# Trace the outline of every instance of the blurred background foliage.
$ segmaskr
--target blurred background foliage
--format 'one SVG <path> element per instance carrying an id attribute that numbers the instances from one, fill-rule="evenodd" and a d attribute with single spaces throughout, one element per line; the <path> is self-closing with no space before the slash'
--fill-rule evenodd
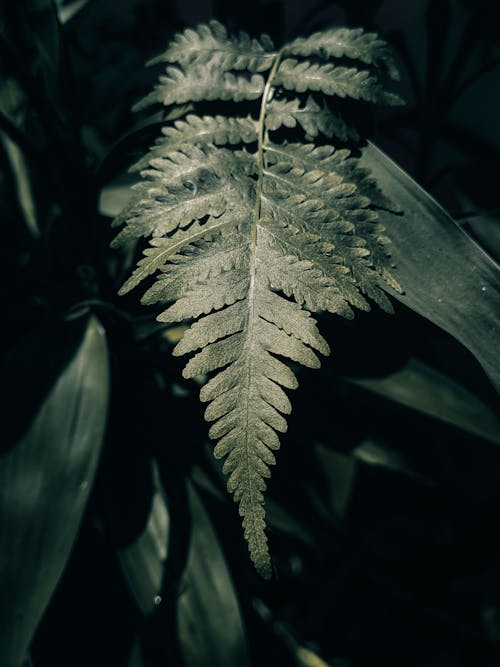
<path id="1" fill-rule="evenodd" d="M 2 443 L 0 455 L 0 663 L 3 667 L 104 665 L 121 667 L 208 666 L 387 667 L 494 667 L 500 663 L 500 425 L 497 395 L 484 370 L 498 369 L 498 333 L 483 327 L 483 311 L 500 306 L 488 292 L 479 309 L 473 287 L 493 265 L 478 246 L 498 261 L 500 250 L 498 193 L 500 76 L 500 42 L 494 3 L 478 0 L 345 0 L 336 2 L 192 0 L 4 0 L 0 4 L 0 155 L 2 350 Z M 411 233 L 403 231 L 394 251 L 412 259 L 413 301 L 397 305 L 395 318 L 376 312 L 358 314 L 353 322 L 321 318 L 334 353 L 319 372 L 302 372 L 289 427 L 269 489 L 267 520 L 276 576 L 270 584 L 261 581 L 251 568 L 234 504 L 226 493 L 218 464 L 213 460 L 195 384 L 181 381 L 179 361 L 169 355 L 181 331 L 159 327 L 135 297 L 118 299 L 115 294 L 129 267 L 109 249 L 110 221 L 127 199 L 130 182 L 125 169 L 157 138 L 160 116 L 132 115 L 130 106 L 151 87 L 158 72 L 143 65 L 179 28 L 215 16 L 232 28 L 269 33 L 278 41 L 336 23 L 378 29 L 394 46 L 402 73 L 401 88 L 407 106 L 377 114 L 370 137 L 447 209 L 469 237 L 454 232 L 445 239 L 428 222 L 445 216 L 411 181 L 405 181 L 409 205 L 421 205 Z M 438 314 L 433 289 L 441 284 L 453 295 Z M 440 251 L 436 267 L 422 248 Z M 393 184 L 390 166 L 380 173 Z"/>

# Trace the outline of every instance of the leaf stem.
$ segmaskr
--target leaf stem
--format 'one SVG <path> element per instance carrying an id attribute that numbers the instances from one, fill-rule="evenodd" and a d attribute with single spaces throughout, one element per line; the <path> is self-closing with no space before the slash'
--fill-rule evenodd
<path id="1" fill-rule="evenodd" d="M 257 231 L 260 218 L 265 164 L 264 145 L 267 134 L 265 130 L 265 115 L 274 77 L 278 69 L 282 55 L 282 50 L 280 50 L 269 73 L 263 93 L 258 124 L 258 144 L 257 149 L 258 171 L 253 219 L 250 234 L 250 251 L 249 264 L 250 278 L 247 297 L 249 306 L 247 334 L 247 345 L 253 345 L 253 326 L 255 322 L 254 299 L 256 272 Z M 270 564 L 267 555 L 262 562 L 262 553 L 258 553 L 263 549 L 261 540 L 265 541 L 262 531 L 254 514 L 256 506 L 259 502 L 252 480 L 252 471 L 250 467 L 250 454 L 248 444 L 248 431 L 245 438 L 245 458 L 247 489 L 247 493 L 251 500 L 250 505 L 251 511 L 246 513 L 247 520 L 252 523 L 252 528 L 248 530 L 251 557 L 260 573 L 264 578 L 270 578 Z M 247 354 L 246 386 L 250 388 L 252 379 L 252 354 Z M 246 400 L 246 425 L 249 421 L 250 401 Z"/>
<path id="2" fill-rule="evenodd" d="M 280 50 L 277 55 L 268 77 L 263 93 L 258 123 L 258 142 L 257 151 L 258 167 L 257 186 L 251 240 L 255 242 L 257 229 L 257 224 L 260 217 L 260 213 L 264 166 L 264 142 L 266 137 L 265 124 L 265 115 L 274 77 L 277 71 L 283 55 L 283 50 Z"/>

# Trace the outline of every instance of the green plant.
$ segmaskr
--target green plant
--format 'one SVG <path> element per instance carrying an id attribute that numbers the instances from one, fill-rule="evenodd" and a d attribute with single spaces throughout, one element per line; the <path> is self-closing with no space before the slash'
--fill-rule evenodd
<path id="1" fill-rule="evenodd" d="M 144 304 L 171 303 L 156 319 L 167 323 L 196 319 L 173 350 L 174 356 L 197 352 L 182 372 L 186 379 L 218 371 L 201 390 L 201 400 L 209 403 L 204 417 L 213 423 L 209 437 L 218 440 L 214 456 L 225 459 L 223 471 L 229 477 L 227 485 L 238 504 L 250 553 L 257 570 L 266 578 L 272 573 L 266 535 L 263 491 L 280 442 L 276 433 L 286 431 L 291 404 L 283 388 L 295 389 L 298 381 L 280 357 L 315 369 L 320 363 L 316 353 L 329 354 L 329 348 L 309 312 L 326 311 L 352 319 L 351 306 L 368 311 L 366 296 L 390 313 L 393 308 L 382 290 L 384 285 L 401 290 L 389 267 L 385 227 L 378 222 L 377 208 L 395 209 L 351 151 L 323 143 L 325 138 L 343 141 L 358 134 L 340 112 L 334 111 L 336 97 L 392 104 L 400 99 L 382 87 L 381 69 L 397 79 L 397 72 L 386 43 L 372 33 L 338 28 L 296 39 L 277 50 L 268 36 L 252 40 L 245 32 L 231 37 L 220 23 L 213 21 L 177 35 L 163 54 L 151 62 L 170 62 L 155 89 L 136 109 L 158 101 L 166 106 L 220 100 L 230 102 L 224 115 L 189 115 L 163 127 L 163 137 L 137 166 L 143 178 L 131 202 L 114 223 L 125 226 L 114 241 L 114 246 L 127 245 L 149 236 L 149 247 L 120 292 L 124 295 L 157 270 L 161 275 L 143 297 Z M 249 113 L 239 109 L 250 102 L 256 105 Z M 294 130 L 291 142 L 285 130 Z"/>
<path id="2" fill-rule="evenodd" d="M 450 0 L 413 4 L 428 7 L 426 68 L 423 36 L 411 27 L 417 50 L 409 54 L 381 20 L 403 75 L 397 87 L 410 102 L 405 108 L 375 108 L 372 101 L 397 102 L 383 87 L 396 74 L 390 51 L 373 33 L 335 27 L 298 40 L 283 35 L 346 22 L 372 29 L 380 2 L 345 2 L 345 21 L 324 13 L 333 3 L 212 2 L 210 11 L 228 25 L 270 32 L 283 49 L 275 49 L 268 38 L 230 37 L 217 22 L 181 33 L 155 65 L 165 72 L 164 58 L 184 54 L 134 115 L 131 104 L 151 89 L 155 72 L 142 66 L 184 22 L 181 4 L 170 0 L 26 0 L 0 3 L 0 196 L 3 223 L 0 266 L 3 318 L 0 484 L 0 664 L 4 667 L 106 664 L 133 667 L 227 667 L 266 664 L 303 667 L 323 661 L 334 667 L 472 665 L 487 667 L 498 664 L 498 605 L 500 433 L 496 388 L 500 387 L 500 285 L 498 264 L 462 230 L 471 230 L 494 257 L 499 254 L 494 198 L 494 142 L 495 128 L 485 124 L 480 108 L 493 108 L 494 90 L 463 89 L 495 65 L 494 34 L 482 3 L 474 4 L 475 30 L 467 24 L 455 54 L 456 14 Z M 222 461 L 215 461 L 197 395 L 238 368 L 238 360 L 183 382 L 183 359 L 169 353 L 200 345 L 188 365 L 223 361 L 217 350 L 247 338 L 252 304 L 253 326 L 273 333 L 257 340 L 266 362 L 255 384 L 266 400 L 258 404 L 256 426 L 284 447 L 265 497 L 266 516 L 257 558 L 262 574 L 270 572 L 265 535 L 269 534 L 275 577 L 264 583 L 246 558 L 240 523 L 226 488 Z M 471 102 L 467 120 L 478 132 L 454 132 L 455 145 L 471 159 L 459 188 L 449 177 L 464 167 L 446 148 L 453 99 L 464 94 Z M 162 243 L 168 250 L 176 239 L 187 245 L 139 282 L 157 301 L 144 310 L 134 294 L 118 297 L 119 285 L 131 286 Z M 260 493 L 274 452 L 259 445 L 253 515 L 264 521 Z M 452 201 L 455 221 L 368 137 L 397 157 L 442 201 Z M 234 386 L 209 404 L 207 417 L 245 398 Z M 252 247 L 259 300 L 237 291 L 234 276 L 248 284 Z M 271 72 L 290 59 L 282 84 L 274 77 L 271 98 L 264 93 Z M 276 378 L 299 384 L 290 417 L 288 398 Z M 326 338 L 336 347 L 313 373 L 301 367 L 327 352 Z M 354 94 L 362 80 L 363 100 L 332 94 L 334 82 Z M 221 222 L 221 230 L 188 244 L 191 234 Z M 118 242 L 125 252 L 111 251 L 112 221 L 118 215 Z M 325 89 L 296 91 L 302 80 L 292 70 Z M 242 458 L 237 446 L 226 458 L 226 468 Z M 274 248 L 264 243 L 268 229 L 281 240 Z M 377 299 L 383 307 L 351 315 Z M 257 206 L 259 186 L 272 205 Z M 294 5 L 296 21 L 279 12 Z M 200 94 L 230 98 L 189 100 Z M 296 279 L 310 281 L 299 293 Z M 168 321 L 153 322 L 166 309 Z"/>

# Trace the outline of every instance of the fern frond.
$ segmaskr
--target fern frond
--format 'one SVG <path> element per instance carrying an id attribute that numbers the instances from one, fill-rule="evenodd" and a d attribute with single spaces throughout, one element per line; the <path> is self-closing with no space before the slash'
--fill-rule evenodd
<path id="1" fill-rule="evenodd" d="M 399 73 L 394 61 L 393 55 L 386 42 L 375 33 L 366 33 L 360 28 L 351 29 L 345 28 L 334 28 L 314 33 L 307 37 L 299 37 L 286 46 L 286 54 L 305 57 L 316 56 L 323 59 L 340 58 L 347 58 L 356 60 L 369 65 L 378 66 L 383 65 L 390 77 L 396 80 L 399 78 Z"/>
<path id="2" fill-rule="evenodd" d="M 202 24 L 195 28 L 188 28 L 175 36 L 166 51 L 151 60 L 149 64 L 155 64 L 164 62 L 177 63 L 186 66 L 197 64 L 212 64 L 223 70 L 247 70 L 251 72 L 262 72 L 268 70 L 272 67 L 276 54 L 272 41 L 268 35 L 263 35 L 258 39 L 252 39 L 246 32 L 240 32 L 235 36 L 228 35 L 226 28 L 216 20 L 211 20 L 206 24 Z"/>
<path id="3" fill-rule="evenodd" d="M 172 66 L 166 67 L 166 75 L 162 75 L 156 88 L 135 106 L 134 110 L 140 110 L 158 102 L 166 106 L 188 102 L 211 101 L 218 100 L 240 102 L 246 100 L 255 100 L 262 95 L 264 88 L 264 78 L 259 74 L 253 74 L 248 77 L 219 69 L 216 64 L 210 63 L 209 65 L 197 64 L 188 69 Z"/>
<path id="4" fill-rule="evenodd" d="M 113 245 L 130 245 L 145 237 L 150 242 L 136 268 L 119 292 L 126 293 L 150 275 L 159 274 L 142 299 L 145 304 L 164 304 L 159 321 L 190 323 L 173 354 L 192 355 L 184 370 L 185 378 L 210 375 L 199 396 L 208 404 L 204 415 L 212 424 L 208 435 L 217 442 L 214 456 L 224 459 L 223 471 L 228 475 L 228 488 L 238 503 L 251 558 L 262 576 L 270 576 L 271 566 L 265 530 L 264 491 L 291 405 L 286 392 L 297 387 L 297 380 L 287 361 L 315 369 L 330 350 L 310 312 L 328 311 L 351 319 L 354 309 L 369 310 L 371 299 L 387 310 L 391 309 L 382 285 L 398 286 L 389 266 L 387 240 L 376 209 L 395 210 L 366 170 L 360 169 L 355 155 L 341 145 L 357 138 L 355 130 L 326 103 L 325 96 L 338 96 L 367 101 L 393 103 L 397 98 L 384 90 L 375 66 L 381 63 L 390 70 L 390 57 L 381 41 L 358 31 L 328 31 L 308 40 L 296 40 L 276 53 L 268 39 L 252 40 L 246 35 L 230 36 L 220 24 L 213 22 L 178 35 L 158 61 L 179 62 L 179 67 L 167 66 L 165 77 L 147 100 L 165 104 L 217 100 L 228 101 L 228 115 L 190 115 L 165 127 L 159 141 L 137 165 L 143 178 L 130 203 L 114 223 L 123 226 Z M 343 57 L 372 66 L 371 71 L 335 64 L 327 59 Z M 301 62 L 287 55 L 314 56 L 329 62 Z M 245 114 L 236 114 L 233 102 L 245 101 Z M 333 145 L 307 143 L 321 136 L 331 139 Z M 287 128 L 294 128 L 294 143 L 287 141 Z M 311 90 L 315 95 L 296 95 Z"/>
<path id="5" fill-rule="evenodd" d="M 303 93 L 307 91 L 321 92 L 329 96 L 335 95 L 342 98 L 350 98 L 374 103 L 392 105 L 401 104 L 401 98 L 393 93 L 387 91 L 377 77 L 367 70 L 360 70 L 354 67 L 344 67 L 329 63 L 324 64 L 298 60 L 294 58 L 286 58 L 281 63 L 276 78 L 276 84 L 282 85 L 285 89 Z"/>
<path id="6" fill-rule="evenodd" d="M 250 117 L 225 117 L 220 115 L 199 117 L 193 114 L 188 114 L 185 119 L 175 121 L 174 125 L 162 128 L 163 135 L 145 157 L 138 161 L 131 167 L 131 171 L 139 171 L 148 166 L 152 159 L 165 157 L 186 145 L 206 145 L 211 143 L 218 146 L 253 143 L 257 141 L 257 123 Z"/>
<path id="7" fill-rule="evenodd" d="M 336 149 L 332 146 L 308 144 L 288 143 L 280 145 L 269 142 L 265 147 L 268 159 L 272 163 L 278 160 L 289 160 L 295 165 L 308 170 L 320 170 L 326 174 L 332 173 L 333 170 L 346 180 L 356 183 L 357 191 L 370 199 L 372 206 L 389 210 L 395 213 L 401 213 L 400 207 L 385 196 L 367 170 L 359 168 L 357 159 L 350 157 L 351 153 L 348 149 Z"/>
<path id="8" fill-rule="evenodd" d="M 273 131 L 281 127 L 294 128 L 299 124 L 303 129 L 308 139 L 314 139 L 321 133 L 328 138 L 336 137 L 344 142 L 350 140 L 356 141 L 360 139 L 358 132 L 347 124 L 340 114 L 331 112 L 324 101 L 322 107 L 310 95 L 302 106 L 299 99 L 285 100 L 272 100 L 268 105 L 268 111 L 266 115 L 266 125 L 268 130 Z"/>
<path id="9" fill-rule="evenodd" d="M 174 302 L 184 296 L 198 285 L 217 277 L 220 272 L 235 268 L 240 268 L 245 261 L 245 253 L 242 253 L 241 244 L 237 236 L 233 235 L 224 235 L 217 244 L 201 239 L 183 249 L 182 253 L 171 256 L 168 263 L 161 268 L 162 273 L 141 299 L 144 304 L 153 304 L 161 300 L 165 302 Z"/>
<path id="10" fill-rule="evenodd" d="M 126 225 L 113 241 L 114 248 L 126 244 L 142 236 L 162 237 L 181 227 L 185 227 L 195 220 L 200 220 L 206 216 L 218 218 L 228 209 L 228 200 L 236 195 L 230 191 L 237 186 L 237 178 L 232 175 L 237 173 L 248 174 L 256 170 L 254 157 L 242 151 L 232 152 L 217 149 L 210 144 L 200 147 L 185 145 L 181 150 L 170 153 L 168 157 L 153 159 L 150 163 L 151 169 L 142 172 L 145 180 L 135 187 L 136 194 L 130 203 L 114 221 L 114 226 L 118 226 L 127 221 Z"/>

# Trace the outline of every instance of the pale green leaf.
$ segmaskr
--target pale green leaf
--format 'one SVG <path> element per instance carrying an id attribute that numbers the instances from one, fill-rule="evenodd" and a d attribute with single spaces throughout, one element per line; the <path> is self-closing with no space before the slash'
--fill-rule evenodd
<path id="1" fill-rule="evenodd" d="M 199 396 L 207 405 L 204 418 L 213 423 L 208 435 L 216 441 L 215 456 L 223 459 L 228 489 L 238 504 L 251 557 L 259 573 L 269 578 L 271 565 L 265 530 L 264 491 L 270 473 L 291 406 L 286 391 L 298 385 L 289 362 L 316 369 L 320 364 L 318 355 L 330 352 L 310 312 L 326 311 L 350 318 L 354 308 L 369 310 L 368 298 L 390 311 L 390 304 L 380 284 L 398 284 L 391 274 L 385 229 L 378 220 L 378 210 L 384 208 L 388 215 L 394 210 L 353 153 L 335 146 L 336 141 L 356 140 L 357 132 L 332 110 L 324 95 L 346 97 L 371 102 L 394 103 L 395 96 L 385 91 L 375 66 L 387 62 L 382 45 L 371 37 L 363 41 L 358 33 L 345 34 L 345 43 L 329 50 L 374 66 L 371 71 L 325 63 L 308 63 L 285 57 L 287 47 L 276 53 L 267 39 L 253 40 L 245 35 L 230 36 L 220 24 L 213 22 L 178 34 L 159 60 L 174 62 L 146 102 L 174 103 L 228 101 L 227 114 L 209 115 L 192 115 L 165 125 L 161 139 L 134 168 L 142 168 L 143 181 L 115 224 L 124 225 L 114 244 L 130 244 L 147 237 L 150 245 L 120 292 L 125 293 L 156 272 L 160 274 L 143 298 L 143 302 L 164 304 L 159 321 L 189 323 L 173 354 L 192 354 L 183 372 L 185 378 L 210 376 Z M 287 143 L 287 129 L 293 129 L 296 143 Z M 322 138 L 332 138 L 334 145 L 322 145 Z M 299 96 L 294 92 L 314 91 L 315 95 Z M 242 113 L 233 102 L 244 102 Z M 306 143 L 317 138 L 319 145 Z"/>
<path id="2" fill-rule="evenodd" d="M 380 38 L 378 34 L 366 32 L 360 28 L 351 29 L 342 27 L 329 29 L 314 33 L 307 37 L 299 37 L 292 41 L 286 48 L 286 53 L 291 55 L 304 57 L 315 56 L 325 59 L 334 58 L 348 58 L 361 61 L 366 64 L 376 66 L 383 65 L 392 79 L 399 79 L 399 74 L 392 53 L 386 42 Z"/>
<path id="3" fill-rule="evenodd" d="M 282 85 L 285 89 L 303 93 L 307 91 L 320 91 L 329 96 L 335 96 L 391 105 L 401 104 L 401 99 L 396 95 L 386 90 L 377 76 L 366 70 L 360 70 L 354 67 L 338 66 L 332 63 L 323 64 L 306 61 L 299 61 L 294 58 L 286 58 L 280 64 L 276 78 L 276 83 Z"/>
<path id="4" fill-rule="evenodd" d="M 218 145 L 251 143 L 257 141 L 257 124 L 251 117 L 234 118 L 217 115 L 212 117 L 208 116 L 199 117 L 193 114 L 189 114 L 184 119 L 175 121 L 173 126 L 164 127 L 161 131 L 163 135 L 145 157 L 134 164 L 131 170 L 138 171 L 149 166 L 152 159 L 166 157 L 187 145 L 205 145 L 211 143 Z"/>
<path id="5" fill-rule="evenodd" d="M 166 106 L 191 102 L 221 100 L 239 102 L 246 100 L 254 100 L 260 97 L 264 89 L 264 78 L 259 74 L 253 74 L 249 77 L 221 70 L 216 64 L 212 63 L 206 66 L 200 64 L 194 65 L 188 69 L 172 66 L 166 67 L 166 74 L 161 76 L 158 84 L 153 91 L 135 106 L 136 111 L 155 103 L 160 103 Z"/>
<path id="6" fill-rule="evenodd" d="M 273 99 L 269 104 L 266 119 L 267 129 L 272 131 L 284 126 L 288 128 L 294 128 L 298 124 L 302 127 L 308 138 L 313 139 L 322 134 L 329 138 L 336 137 L 343 141 L 360 139 L 357 131 L 346 123 L 340 114 L 332 112 L 325 103 L 321 106 L 310 95 L 303 105 L 297 98 L 289 100 L 284 99 L 280 100 Z"/>
<path id="7" fill-rule="evenodd" d="M 195 28 L 188 28 L 175 36 L 165 51 L 149 62 L 153 64 L 164 62 L 177 63 L 190 66 L 200 63 L 205 65 L 212 64 L 224 70 L 247 70 L 253 72 L 260 72 L 268 70 L 272 67 L 276 54 L 272 41 L 266 34 L 259 39 L 251 39 L 247 33 L 240 31 L 236 36 L 228 35 L 226 28 L 215 19 L 205 24 L 201 24 Z"/>

